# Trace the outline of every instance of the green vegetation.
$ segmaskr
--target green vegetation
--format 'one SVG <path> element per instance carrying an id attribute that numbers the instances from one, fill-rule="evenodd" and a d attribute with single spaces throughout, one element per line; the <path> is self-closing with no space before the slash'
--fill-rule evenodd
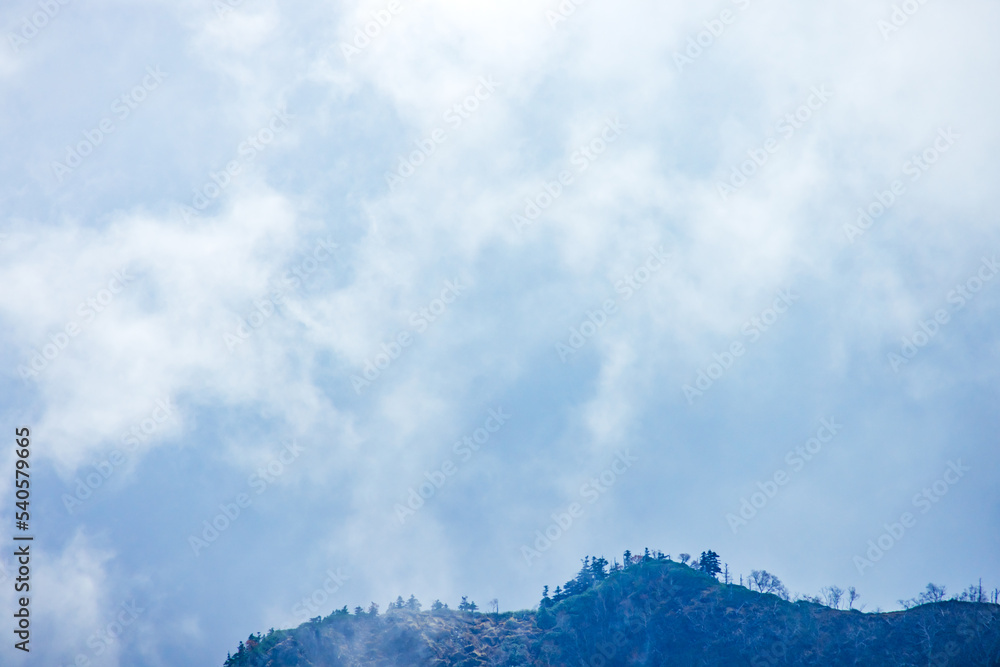
<path id="1" fill-rule="evenodd" d="M 693 562 L 685 553 L 677 563 L 662 553 L 646 551 L 640 556 L 625 552 L 622 564 L 599 557 L 584 557 L 579 573 L 551 594 L 545 585 L 537 611 L 500 612 L 491 600 L 486 614 L 464 595 L 456 611 L 437 600 L 424 612 L 418 599 L 398 597 L 381 616 L 374 602 L 366 613 L 358 606 L 352 616 L 346 606 L 324 618 L 317 617 L 295 629 L 251 635 L 225 663 L 226 667 L 309 667 L 350 665 L 505 666 L 583 666 L 744 665 L 754 667 L 785 665 L 1000 665 L 1000 606 L 978 586 L 946 601 L 944 588 L 931 584 L 919 597 L 903 602 L 908 610 L 888 613 L 864 613 L 852 608 L 859 596 L 853 588 L 846 591 L 846 609 L 839 610 L 845 591 L 835 586 L 825 588 L 823 598 L 806 596 L 792 601 L 778 578 L 762 570 L 753 571 L 744 585 L 732 583 L 717 554 L 709 549 Z"/>

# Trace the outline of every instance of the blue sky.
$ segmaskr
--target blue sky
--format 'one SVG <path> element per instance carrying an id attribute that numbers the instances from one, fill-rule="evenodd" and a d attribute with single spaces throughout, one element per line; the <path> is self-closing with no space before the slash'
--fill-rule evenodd
<path id="1" fill-rule="evenodd" d="M 736 575 L 767 568 L 794 593 L 816 595 L 825 585 L 856 586 L 868 610 L 893 608 L 932 581 L 955 593 L 976 580 L 998 587 L 997 388 L 1000 230 L 991 211 L 998 176 L 997 5 L 983 0 L 941 3 L 652 3 L 267 2 L 7 2 L 1 11 L 0 308 L 3 432 L 32 428 L 33 650 L 29 660 L 5 643 L 3 664 L 216 665 L 250 632 L 295 625 L 318 613 L 416 594 L 422 602 L 499 599 L 502 610 L 532 607 L 543 588 L 569 579 L 583 555 L 658 548 L 674 556 L 714 549 Z M 12 550 L 4 549 L 0 601 L 14 609 Z M 13 452 L 6 449 L 0 492 L 13 499 Z M 0 537 L 10 539 L 14 508 L 7 502 Z"/>

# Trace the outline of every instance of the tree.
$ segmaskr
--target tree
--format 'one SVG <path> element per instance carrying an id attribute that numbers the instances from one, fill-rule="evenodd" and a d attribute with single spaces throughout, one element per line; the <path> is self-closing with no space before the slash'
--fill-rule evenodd
<path id="1" fill-rule="evenodd" d="M 403 599 L 401 596 L 397 596 L 396 602 L 390 602 L 388 606 L 388 610 L 399 609 L 403 609 L 405 604 Z"/>
<path id="2" fill-rule="evenodd" d="M 681 563 L 686 564 L 687 564 L 690 559 L 691 558 L 689 554 L 685 553 L 680 553 L 679 556 Z"/>
<path id="3" fill-rule="evenodd" d="M 699 570 L 714 577 L 715 577 L 722 571 L 719 565 L 719 558 L 718 554 L 711 550 L 702 553 L 699 560 Z"/>
<path id="4" fill-rule="evenodd" d="M 945 586 L 938 586 L 932 583 L 928 583 L 925 592 L 919 597 L 927 602 L 939 602 L 945 598 Z"/>
<path id="5" fill-rule="evenodd" d="M 929 583 L 924 591 L 916 597 L 906 600 L 898 600 L 899 603 L 905 610 L 923 604 L 938 602 L 945 598 L 945 587 Z M 975 586 L 970 586 L 968 591 L 964 592 L 959 599 L 973 601 L 985 601 L 985 599 L 977 600 L 972 597 L 971 593 L 977 590 Z"/>
<path id="6" fill-rule="evenodd" d="M 788 600 L 788 594 L 787 590 L 777 577 L 769 573 L 765 570 L 752 570 L 748 580 L 748 589 L 753 590 L 756 585 L 758 592 L 774 594 L 784 599 Z"/>
<path id="7" fill-rule="evenodd" d="M 966 590 L 962 592 L 958 599 L 961 601 L 978 602 L 987 602 L 987 597 L 982 590 L 981 581 L 978 586 L 974 584 L 969 586 Z"/>
<path id="8" fill-rule="evenodd" d="M 606 559 L 602 557 L 595 557 L 591 559 L 590 571 L 594 579 L 600 581 L 606 578 L 607 574 L 606 570 L 608 563 Z"/>
<path id="9" fill-rule="evenodd" d="M 441 611 L 448 609 L 447 604 L 443 604 L 439 599 L 434 599 L 436 600 L 432 603 L 431 610 L 434 611 Z"/>
<path id="10" fill-rule="evenodd" d="M 835 586 L 828 586 L 822 590 L 826 605 L 834 609 L 838 609 L 844 591 L 840 587 L 833 585 Z"/>
<path id="11" fill-rule="evenodd" d="M 408 610 L 419 612 L 422 606 L 418 600 L 412 593 L 411 595 L 405 604 L 405 608 Z"/>
<path id="12" fill-rule="evenodd" d="M 361 606 L 356 606 L 354 610 L 354 614 L 358 616 L 360 616 L 364 611 Z"/>
<path id="13" fill-rule="evenodd" d="M 552 599 L 549 596 L 549 588 L 547 584 L 543 588 L 543 595 L 539 605 L 540 608 L 545 608 L 550 607 L 553 603 Z"/>
<path id="14" fill-rule="evenodd" d="M 368 614 L 371 616 L 377 616 L 379 611 L 379 606 L 376 602 L 372 602 L 368 610 Z"/>
<path id="15" fill-rule="evenodd" d="M 849 610 L 853 609 L 853 605 L 861 596 L 857 592 L 855 586 L 849 587 L 847 592 L 848 596 Z"/>
<path id="16" fill-rule="evenodd" d="M 631 561 L 632 555 L 630 550 L 626 549 L 623 555 L 623 568 L 627 568 L 631 565 Z"/>
<path id="17" fill-rule="evenodd" d="M 478 608 L 475 602 L 468 602 L 467 596 L 462 596 L 462 600 L 458 607 L 459 611 L 470 613 L 474 613 Z"/>

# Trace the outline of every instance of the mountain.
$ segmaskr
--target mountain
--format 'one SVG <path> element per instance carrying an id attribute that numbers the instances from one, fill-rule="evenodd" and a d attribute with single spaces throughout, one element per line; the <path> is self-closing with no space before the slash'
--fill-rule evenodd
<path id="1" fill-rule="evenodd" d="M 543 666 L 600 667 L 627 666 L 743 666 L 754 667 L 822 665 L 969 667 L 1000 665 L 1000 605 L 982 602 L 946 601 L 924 604 L 902 611 L 883 613 L 838 610 L 810 601 L 791 602 L 774 594 L 755 592 L 739 585 L 721 583 L 712 576 L 668 559 L 637 559 L 626 568 L 584 568 L 557 598 L 544 597 L 537 611 L 486 613 L 440 609 L 425 611 L 395 607 L 383 614 L 341 610 L 290 630 L 252 635 L 226 663 L 227 667 L 484 666 Z"/>

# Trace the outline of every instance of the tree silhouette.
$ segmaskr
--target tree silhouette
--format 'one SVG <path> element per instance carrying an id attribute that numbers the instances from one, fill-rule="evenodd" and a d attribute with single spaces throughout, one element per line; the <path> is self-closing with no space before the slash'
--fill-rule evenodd
<path id="1" fill-rule="evenodd" d="M 839 609 L 839 605 L 844 591 L 840 587 L 833 585 L 835 586 L 828 586 L 821 591 L 823 594 L 825 599 L 826 605 L 834 609 Z"/>
<path id="2" fill-rule="evenodd" d="M 849 610 L 853 609 L 853 605 L 861 596 L 857 592 L 855 586 L 848 587 L 848 598 Z"/>
<path id="3" fill-rule="evenodd" d="M 719 558 L 718 554 L 711 550 L 702 553 L 699 562 L 699 568 L 701 571 L 714 577 L 722 571 L 719 562 Z"/>
<path id="4" fill-rule="evenodd" d="M 776 594 L 783 599 L 788 599 L 788 594 L 787 590 L 777 577 L 769 573 L 765 570 L 752 570 L 748 580 L 748 587 L 751 591 L 756 585 L 758 592 Z"/>

